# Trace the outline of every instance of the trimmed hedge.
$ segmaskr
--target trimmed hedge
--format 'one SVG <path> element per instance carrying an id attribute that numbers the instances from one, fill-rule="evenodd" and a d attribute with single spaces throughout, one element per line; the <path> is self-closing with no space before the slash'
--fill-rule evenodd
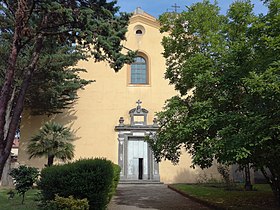
<path id="1" fill-rule="evenodd" d="M 69 163 L 64 165 L 57 165 L 49 167 L 43 169 L 41 173 L 41 177 L 40 181 L 38 185 L 42 193 L 43 199 L 47 201 L 54 200 L 56 194 L 62 197 L 67 197 L 72 195 L 76 199 L 81 199 L 86 198 L 88 201 L 90 206 L 90 210 L 96 209 L 101 210 L 105 209 L 109 202 L 112 196 L 115 191 L 119 177 L 119 167 L 114 165 L 111 161 L 105 159 L 98 158 L 94 159 L 85 159 L 79 160 L 73 163 Z"/>
<path id="2" fill-rule="evenodd" d="M 114 194 L 115 194 L 117 186 L 119 182 L 120 178 L 121 167 L 119 165 L 113 164 L 114 175 L 112 184 L 111 191 L 109 194 L 109 201 L 110 201 Z"/>

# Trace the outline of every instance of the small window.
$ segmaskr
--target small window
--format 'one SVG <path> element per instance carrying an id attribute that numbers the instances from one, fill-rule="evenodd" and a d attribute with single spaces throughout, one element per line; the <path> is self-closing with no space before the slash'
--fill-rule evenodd
<path id="1" fill-rule="evenodd" d="M 138 29 L 137 31 L 136 29 L 136 34 L 141 35 L 143 34 L 142 30 Z"/>
<path id="2" fill-rule="evenodd" d="M 145 28 L 141 25 L 136 25 L 133 30 L 135 35 L 139 35 L 137 36 L 141 35 L 144 35 L 145 33 Z"/>
<path id="3" fill-rule="evenodd" d="M 146 84 L 148 83 L 147 72 L 147 63 L 145 59 L 146 58 L 140 57 L 142 56 L 138 56 L 133 60 L 135 61 L 131 64 L 130 75 L 131 73 L 130 83 L 133 84 Z"/>

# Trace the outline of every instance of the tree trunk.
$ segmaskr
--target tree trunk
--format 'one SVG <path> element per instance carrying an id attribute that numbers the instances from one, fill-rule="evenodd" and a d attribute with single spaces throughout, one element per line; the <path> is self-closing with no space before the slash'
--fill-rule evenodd
<path id="1" fill-rule="evenodd" d="M 246 164 L 244 169 L 245 173 L 245 190 L 248 191 L 252 191 L 253 187 L 251 183 L 251 179 L 250 168 L 249 164 Z"/>
<path id="2" fill-rule="evenodd" d="M 272 169 L 270 167 L 269 169 L 271 173 L 271 175 L 270 176 L 264 168 L 261 168 L 261 172 L 262 172 L 264 176 L 267 180 L 270 185 L 274 195 L 277 203 L 279 207 L 280 205 L 280 176 L 278 174 L 274 173 Z"/>
<path id="3" fill-rule="evenodd" d="M 4 130 L 6 123 L 5 119 L 7 115 L 7 106 L 11 98 L 11 94 L 13 87 L 15 70 L 17 61 L 18 55 L 21 49 L 22 48 L 21 43 L 23 36 L 22 32 L 26 24 L 26 15 L 28 15 L 28 13 L 26 13 L 27 5 L 27 4 L 26 0 L 22 0 L 18 2 L 18 7 L 15 13 L 15 28 L 13 36 L 13 40 L 11 50 L 11 52 L 8 59 L 8 65 L 5 74 L 4 82 L 1 88 L 0 97 L 0 155 L 3 155 L 3 150 L 5 146 L 5 139 Z M 2 173 L 3 168 L 2 170 L 0 170 L 0 174 L 3 174 Z M 1 165 L 3 161 L 0 161 Z M 1 169 L 4 166 L 0 167 L 0 168 Z"/>
<path id="4" fill-rule="evenodd" d="M 53 165 L 54 159 L 54 155 L 50 155 L 49 157 L 48 155 L 48 161 L 47 165 L 48 167 Z"/>
<path id="5" fill-rule="evenodd" d="M 276 176 L 272 176 L 271 179 L 271 187 L 275 197 L 278 204 L 279 207 L 280 205 L 280 181 L 279 179 L 280 177 Z"/>
<path id="6" fill-rule="evenodd" d="M 22 199 L 21 204 L 25 203 L 24 202 L 25 197 L 25 193 L 26 192 L 22 193 Z"/>
<path id="7" fill-rule="evenodd" d="M 26 9 L 27 4 L 26 0 L 18 1 L 18 6 L 15 15 L 15 27 L 11 49 L 11 52 L 8 59 L 8 65 L 5 74 L 4 82 L 1 88 L 0 97 L 0 179 L 1 179 L 5 164 L 10 154 L 11 149 L 14 137 L 15 131 L 11 125 L 10 121 L 6 121 L 7 116 L 13 116 L 14 120 L 19 120 L 14 114 L 12 109 L 10 114 L 8 106 L 9 102 L 13 102 L 11 99 L 14 82 L 15 78 L 14 77 L 17 59 L 22 46 L 21 45 L 23 28 L 25 27 L 26 23 L 26 14 L 27 16 Z"/>
<path id="8" fill-rule="evenodd" d="M 38 62 L 40 53 L 42 49 L 43 45 L 43 36 L 39 34 L 36 40 L 33 54 L 29 65 L 24 75 L 24 78 L 19 92 L 17 97 L 14 98 L 15 102 L 16 102 L 14 107 L 10 114 L 12 116 L 11 121 L 10 121 L 8 126 L 5 125 L 6 121 L 6 119 L 5 121 L 6 116 L 4 116 L 3 122 L 3 127 L 0 127 L 0 132 L 2 131 L 4 135 L 4 128 L 8 127 L 8 131 L 6 136 L 0 136 L 0 174 L 2 179 L 2 175 L 5 164 L 10 154 L 12 148 L 13 142 L 15 136 L 16 130 L 18 127 L 19 122 L 20 118 L 23 108 L 25 96 L 27 89 L 31 81 L 32 76 Z M 5 113 L 6 115 L 7 107 L 8 103 L 7 101 L 5 109 L 6 107 Z M 0 121 L 2 120 L 1 118 Z"/>
<path id="9" fill-rule="evenodd" d="M 13 145 L 9 141 L 8 137 L 8 133 L 12 131 L 10 129 L 10 125 L 6 125 L 11 121 L 7 121 L 7 117 L 10 113 L 7 113 L 8 107 L 9 102 L 11 102 L 11 97 L 12 85 L 14 78 L 13 79 L 14 76 L 15 66 L 19 50 L 18 44 L 14 41 L 12 51 L 10 55 L 8 63 L 9 63 L 8 66 L 5 77 L 5 81 L 1 89 L 0 100 L 0 179 L 1 179 L 3 171 L 6 161 L 9 156 L 10 152 L 9 145 Z M 14 39 L 16 39 L 17 38 L 15 34 Z M 13 137 L 10 141 L 13 141 Z"/>
<path id="10" fill-rule="evenodd" d="M 0 179 L 1 181 L 1 185 L 3 185 L 3 186 L 7 184 L 7 180 L 8 176 L 7 178 L 8 174 L 6 162 L 8 164 L 7 158 L 8 160 L 8 158 L 1 156 L 0 157 L 0 171 L 1 175 Z M 3 173 L 5 169 L 5 173 L 4 175 Z M 1 179 L 3 178 L 3 180 Z M 3 177 L 2 176 L 3 174 Z"/>
<path id="11" fill-rule="evenodd" d="M 277 203 L 279 207 L 280 205 L 280 183 L 279 179 L 274 177 L 271 181 L 273 182 L 270 184 L 274 195 Z"/>
<path id="12" fill-rule="evenodd" d="M 13 186 L 13 182 L 12 178 L 9 174 L 11 170 L 11 156 L 9 156 L 4 167 L 4 168 L 1 181 L 1 186 Z"/>

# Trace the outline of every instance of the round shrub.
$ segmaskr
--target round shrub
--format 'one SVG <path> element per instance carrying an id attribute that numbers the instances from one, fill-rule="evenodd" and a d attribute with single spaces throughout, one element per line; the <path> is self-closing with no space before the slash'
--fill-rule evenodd
<path id="1" fill-rule="evenodd" d="M 67 197 L 72 195 L 74 198 L 79 199 L 87 198 L 91 210 L 96 209 L 101 210 L 105 209 L 110 200 L 112 191 L 115 187 L 113 183 L 114 183 L 114 167 L 112 162 L 105 159 L 98 158 L 94 159 L 85 159 L 79 160 L 73 163 L 69 163 L 64 165 L 57 165 L 49 167 L 43 169 L 41 173 L 41 177 L 40 181 L 38 185 L 42 192 L 43 199 L 48 200 L 54 200 L 56 194 L 62 197 Z"/>

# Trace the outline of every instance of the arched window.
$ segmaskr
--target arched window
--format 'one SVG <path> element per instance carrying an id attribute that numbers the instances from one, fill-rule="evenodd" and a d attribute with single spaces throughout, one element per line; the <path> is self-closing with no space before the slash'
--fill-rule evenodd
<path id="1" fill-rule="evenodd" d="M 147 64 L 147 62 L 145 58 L 140 56 L 138 56 L 133 60 L 135 61 L 131 64 L 130 75 L 131 73 L 130 83 L 133 84 L 148 84 Z"/>
<path id="2" fill-rule="evenodd" d="M 143 34 L 142 30 L 138 29 L 137 31 L 136 29 L 136 34 L 141 35 Z"/>

